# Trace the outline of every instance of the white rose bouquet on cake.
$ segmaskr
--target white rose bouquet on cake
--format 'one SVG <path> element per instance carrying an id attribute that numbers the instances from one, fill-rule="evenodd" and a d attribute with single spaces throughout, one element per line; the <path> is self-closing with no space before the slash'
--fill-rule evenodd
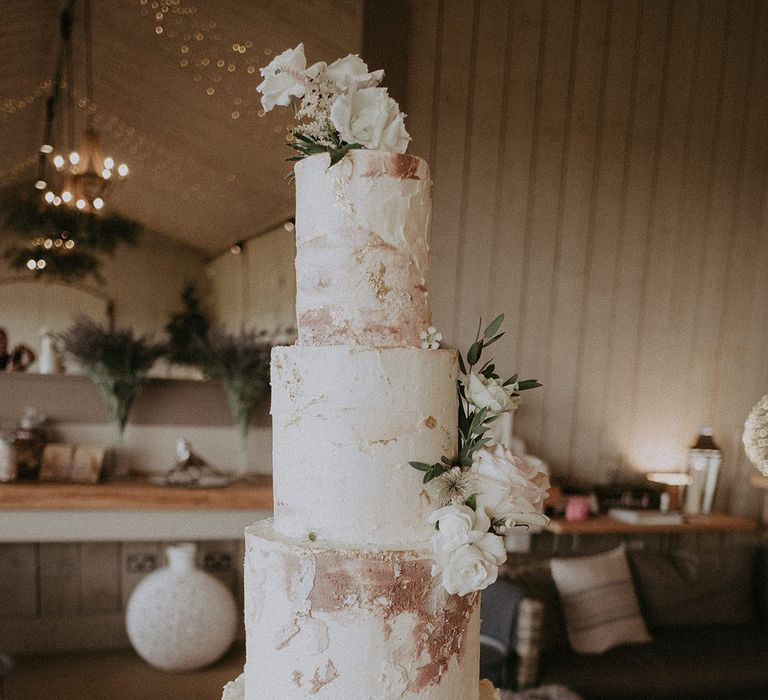
<path id="1" fill-rule="evenodd" d="M 387 89 L 379 86 L 384 74 L 383 70 L 369 71 L 367 64 L 357 55 L 351 54 L 330 64 L 319 62 L 308 67 L 302 43 L 295 48 L 286 50 L 259 71 L 264 80 L 256 87 L 262 95 L 262 106 L 266 113 L 276 106 L 291 107 L 298 124 L 292 131 L 292 140 L 287 144 L 298 153 L 287 160 L 295 161 L 317 153 L 330 153 L 332 166 L 349 151 L 362 148 L 402 153 L 406 151 L 410 138 L 405 128 L 405 116 L 394 99 L 389 96 Z"/>
<path id="2" fill-rule="evenodd" d="M 502 535 L 510 528 L 517 526 L 543 526 L 549 522 L 542 509 L 550 485 L 547 475 L 536 465 L 529 465 L 501 444 L 493 445 L 490 437 L 484 437 L 494 420 L 504 413 L 515 410 L 520 404 L 520 392 L 541 386 L 537 380 L 519 380 L 516 375 L 504 380 L 496 373 L 493 361 L 489 360 L 477 369 L 484 349 L 505 335 L 499 332 L 504 316 L 500 315 L 481 334 L 479 329 L 475 340 L 465 357 L 459 352 L 459 363 L 462 374 L 458 382 L 459 406 L 459 442 L 456 456 L 443 456 L 439 463 L 410 462 L 411 466 L 424 472 L 424 482 L 438 507 L 428 519 L 437 529 L 431 543 L 434 559 L 433 574 L 442 576 L 443 587 L 450 593 L 462 595 L 485 588 L 496 580 L 499 566 L 507 559 Z M 439 348 L 436 329 L 431 328 L 423 333 L 423 348 Z"/>

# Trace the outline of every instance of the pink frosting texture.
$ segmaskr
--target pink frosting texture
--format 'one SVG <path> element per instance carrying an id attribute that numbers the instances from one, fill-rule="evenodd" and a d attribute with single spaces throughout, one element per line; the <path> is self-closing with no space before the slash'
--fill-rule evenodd
<path id="1" fill-rule="evenodd" d="M 419 331 L 430 325 L 427 283 L 431 208 L 429 166 L 425 161 L 411 155 L 355 150 L 331 168 L 326 154 L 308 157 L 296 165 L 297 310 L 298 344 L 318 345 L 420 346 Z"/>

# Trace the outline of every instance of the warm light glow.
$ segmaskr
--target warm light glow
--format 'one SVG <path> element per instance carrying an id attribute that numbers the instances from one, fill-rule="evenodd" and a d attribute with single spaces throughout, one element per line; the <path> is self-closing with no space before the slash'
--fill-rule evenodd
<path id="1" fill-rule="evenodd" d="M 53 159 L 54 166 L 58 169 L 62 168 L 65 162 L 63 156 L 59 155 L 56 155 Z"/>
<path id="2" fill-rule="evenodd" d="M 47 185 L 47 183 L 43 180 L 37 180 L 35 183 L 35 188 L 39 190 L 44 190 Z"/>
<path id="3" fill-rule="evenodd" d="M 102 170 L 102 177 L 105 179 L 109 179 L 111 176 L 111 171 L 105 168 L 105 169 Z"/>
<path id="4" fill-rule="evenodd" d="M 76 203 L 77 208 L 83 210 L 86 206 L 86 201 L 83 199 L 78 199 Z"/>
<path id="5" fill-rule="evenodd" d="M 50 239 L 45 239 L 43 246 L 44 248 L 49 249 L 53 246 L 53 240 L 49 238 Z"/>
<path id="6" fill-rule="evenodd" d="M 75 247 L 75 242 L 72 240 L 67 240 L 65 244 L 65 248 L 69 250 L 70 250 Z"/>
<path id="7" fill-rule="evenodd" d="M 36 269 L 36 261 L 33 259 L 31 259 L 27 261 L 26 265 L 29 270 L 33 270 Z"/>
<path id="8" fill-rule="evenodd" d="M 67 203 L 71 201 L 72 197 L 72 193 L 70 191 L 66 190 L 62 192 L 61 197 L 62 200 Z"/>
<path id="9" fill-rule="evenodd" d="M 47 154 L 52 152 L 53 151 L 53 147 L 49 144 L 45 144 L 40 147 L 40 151 L 41 153 L 45 153 Z"/>
<path id="10" fill-rule="evenodd" d="M 49 203 L 53 203 L 55 196 L 53 192 L 49 191 L 45 193 L 44 197 L 45 201 Z"/>
<path id="11" fill-rule="evenodd" d="M 690 475 L 680 472 L 653 472 L 647 474 L 647 478 L 650 482 L 674 486 L 682 486 L 690 484 Z"/>
<path id="12" fill-rule="evenodd" d="M 74 151 L 69 154 L 69 160 L 72 165 L 77 165 L 80 161 L 80 156 L 78 152 Z"/>
<path id="13" fill-rule="evenodd" d="M 102 209 L 103 205 L 104 207 L 104 200 L 98 197 L 93 200 L 93 207 L 98 210 Z"/>
<path id="14" fill-rule="evenodd" d="M 61 247 L 63 243 L 62 239 L 59 238 L 54 241 L 54 245 L 56 248 L 60 248 Z"/>
<path id="15" fill-rule="evenodd" d="M 46 266 L 46 261 L 41 259 L 37 261 L 37 265 L 36 265 L 38 269 L 44 269 Z"/>
<path id="16" fill-rule="evenodd" d="M 295 229 L 295 224 L 291 221 L 286 221 L 283 226 L 286 231 L 291 232 Z"/>
<path id="17" fill-rule="evenodd" d="M 55 206 L 59 206 L 60 205 L 62 201 L 60 197 L 56 196 L 54 199 L 53 203 Z"/>
<path id="18" fill-rule="evenodd" d="M 108 170 L 110 170 L 114 167 L 115 163 L 113 158 L 111 157 L 106 157 L 104 160 L 104 168 Z"/>
<path id="19" fill-rule="evenodd" d="M 118 174 L 122 177 L 123 177 L 127 176 L 129 171 L 128 166 L 124 163 L 123 163 L 118 166 Z"/>

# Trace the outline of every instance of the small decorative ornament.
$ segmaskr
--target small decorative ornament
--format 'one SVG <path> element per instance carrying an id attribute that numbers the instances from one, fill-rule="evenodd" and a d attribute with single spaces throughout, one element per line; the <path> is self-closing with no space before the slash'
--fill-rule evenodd
<path id="1" fill-rule="evenodd" d="M 759 400 L 750 413 L 745 423 L 743 438 L 743 442 L 747 456 L 763 475 L 768 476 L 768 393 Z"/>
<path id="2" fill-rule="evenodd" d="M 420 331 L 419 336 L 421 340 L 421 348 L 426 349 L 438 349 L 443 339 L 443 335 L 432 325 L 425 330 Z"/>
<path id="3" fill-rule="evenodd" d="M 230 646 L 236 633 L 238 616 L 233 595 L 226 586 L 209 574 L 195 568 L 194 561 L 196 549 L 194 543 L 167 546 L 168 565 L 146 576 L 132 593 L 126 612 L 126 625 L 129 638 L 135 650 L 148 664 L 165 671 L 189 671 L 207 666 L 220 658 Z"/>

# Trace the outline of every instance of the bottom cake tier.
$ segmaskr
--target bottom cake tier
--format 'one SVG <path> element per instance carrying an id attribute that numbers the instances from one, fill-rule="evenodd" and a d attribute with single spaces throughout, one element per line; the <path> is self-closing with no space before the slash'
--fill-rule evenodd
<path id="1" fill-rule="evenodd" d="M 245 594 L 246 639 L 245 700 L 278 700 L 298 698 L 353 700 L 395 700 L 417 698 L 424 700 L 474 700 L 478 699 L 480 598 L 476 592 L 465 596 L 449 595 L 431 574 L 432 559 L 429 551 L 409 551 L 345 549 L 318 542 L 300 542 L 275 533 L 271 519 L 259 522 L 246 529 Z"/>

